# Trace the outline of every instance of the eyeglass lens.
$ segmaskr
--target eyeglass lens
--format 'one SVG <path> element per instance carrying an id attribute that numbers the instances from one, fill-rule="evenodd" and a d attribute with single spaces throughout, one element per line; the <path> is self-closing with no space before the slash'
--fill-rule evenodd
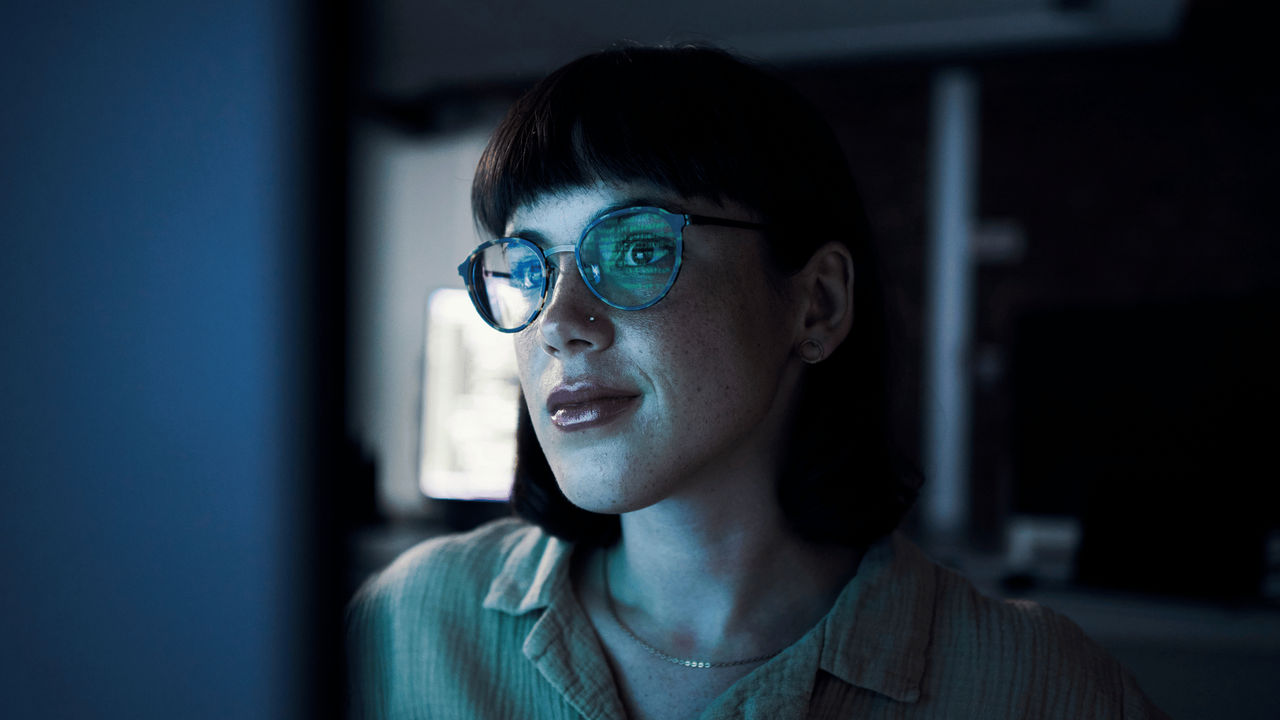
<path id="1" fill-rule="evenodd" d="M 534 246 L 526 241 L 503 240 L 484 248 L 473 260 L 473 286 L 477 308 L 496 326 L 503 329 L 514 329 L 527 324 L 539 309 L 546 286 L 544 265 L 540 254 Z"/>
<path id="2" fill-rule="evenodd" d="M 580 260 L 588 285 L 611 305 L 622 308 L 640 308 L 652 303 L 664 293 L 676 268 L 678 253 L 677 231 L 664 216 L 650 212 L 608 217 L 593 227 L 584 240 L 580 249 Z"/>
<path id="3" fill-rule="evenodd" d="M 578 259 L 584 280 L 597 296 L 612 306 L 624 309 L 641 309 L 657 301 L 671 285 L 679 262 L 679 234 L 681 225 L 656 212 L 638 212 L 607 217 L 589 230 L 578 249 Z M 540 252 L 528 240 L 504 239 L 485 248 L 473 258 L 472 285 L 477 308 L 497 327 L 509 330 L 520 328 L 532 321 L 541 307 L 547 288 L 547 270 Z"/>

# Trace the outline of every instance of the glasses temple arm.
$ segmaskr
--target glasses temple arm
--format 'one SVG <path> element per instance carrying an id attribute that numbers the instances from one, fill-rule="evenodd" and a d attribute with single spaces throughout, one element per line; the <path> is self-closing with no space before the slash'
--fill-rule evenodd
<path id="1" fill-rule="evenodd" d="M 746 221 L 692 214 L 686 214 L 685 217 L 689 224 L 702 225 L 712 225 L 738 228 L 762 230 L 768 228 L 765 224 Z"/>

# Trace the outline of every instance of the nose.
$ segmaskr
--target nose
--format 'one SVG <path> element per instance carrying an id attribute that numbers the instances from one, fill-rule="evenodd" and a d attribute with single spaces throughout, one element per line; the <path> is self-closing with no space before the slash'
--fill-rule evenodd
<path id="1" fill-rule="evenodd" d="M 544 351 L 555 357 L 570 353 L 597 351 L 607 348 L 613 341 L 612 308 L 598 299 L 586 285 L 577 268 L 573 246 L 556 246 L 546 252 L 550 273 L 549 293 L 537 323 Z"/>

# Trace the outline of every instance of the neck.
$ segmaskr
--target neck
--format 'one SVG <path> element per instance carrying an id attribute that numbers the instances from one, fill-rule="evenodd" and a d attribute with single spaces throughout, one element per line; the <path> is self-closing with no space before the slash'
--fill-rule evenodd
<path id="1" fill-rule="evenodd" d="M 814 545 L 792 533 L 776 504 L 771 482 L 743 483 L 739 477 L 732 493 L 712 493 L 711 501 L 671 498 L 646 509 L 622 515 L 622 543 L 608 551 L 609 588 L 618 611 L 637 633 L 670 654 L 719 660 L 765 654 L 789 645 L 820 620 L 853 573 L 861 554 L 857 549 Z"/>

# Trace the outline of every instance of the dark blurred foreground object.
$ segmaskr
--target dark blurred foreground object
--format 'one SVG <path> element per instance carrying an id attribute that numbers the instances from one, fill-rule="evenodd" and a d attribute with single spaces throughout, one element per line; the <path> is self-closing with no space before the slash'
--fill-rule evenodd
<path id="1" fill-rule="evenodd" d="M 1014 357 L 1018 484 L 1015 501 L 1018 511 L 1076 515 L 1082 522 L 1081 542 L 1076 559 L 1076 580 L 1082 584 L 1135 591 L 1221 599 L 1258 597 L 1262 588 L 1266 534 L 1280 523 L 1271 487 L 1277 478 L 1275 462 L 1265 451 L 1276 436 L 1280 359 L 1274 345 L 1280 310 L 1276 297 L 1244 301 L 1221 301 L 1124 308 L 1108 307 L 1047 312 L 1026 316 L 1019 325 Z"/>

